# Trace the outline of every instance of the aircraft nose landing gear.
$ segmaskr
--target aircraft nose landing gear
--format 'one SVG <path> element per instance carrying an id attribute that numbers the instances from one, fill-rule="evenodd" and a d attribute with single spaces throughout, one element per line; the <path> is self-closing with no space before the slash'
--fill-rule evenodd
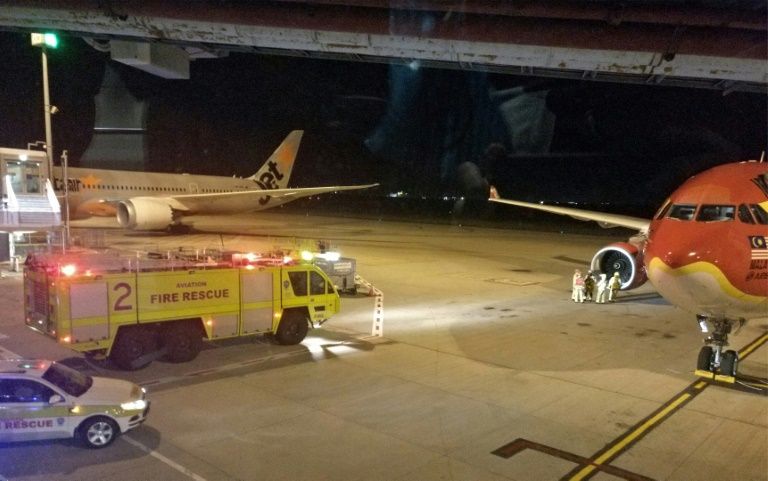
<path id="1" fill-rule="evenodd" d="M 706 345 L 700 350 L 697 363 L 696 375 L 710 379 L 731 383 L 735 382 L 739 358 L 738 353 L 733 350 L 723 350 L 728 344 L 728 337 L 735 322 L 740 328 L 744 323 L 744 319 L 734 320 L 723 318 L 711 318 L 701 315 L 697 315 L 697 320 L 703 333 L 709 332 L 709 325 L 713 327 L 711 334 L 705 341 Z"/>

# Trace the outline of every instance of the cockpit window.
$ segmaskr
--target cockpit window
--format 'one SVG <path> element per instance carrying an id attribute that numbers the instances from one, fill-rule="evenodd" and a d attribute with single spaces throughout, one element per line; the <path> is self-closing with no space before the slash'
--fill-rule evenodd
<path id="1" fill-rule="evenodd" d="M 688 204 L 673 204 L 669 210 L 668 217 L 681 220 L 692 220 L 696 209 L 696 205 Z"/>
<path id="2" fill-rule="evenodd" d="M 665 217 L 670 208 L 671 203 L 670 202 L 668 198 L 658 211 L 654 217 L 654 219 L 661 219 Z"/>
<path id="3" fill-rule="evenodd" d="M 748 206 L 744 204 L 740 204 L 738 208 L 738 217 L 741 222 L 748 224 L 756 224 L 751 214 Z"/>
<path id="4" fill-rule="evenodd" d="M 731 205 L 705 205 L 707 204 L 701 206 L 696 220 L 708 222 L 717 221 L 730 221 L 735 219 L 735 207 Z"/>
<path id="5" fill-rule="evenodd" d="M 761 205 L 755 204 L 750 205 L 750 209 L 756 220 L 758 224 L 764 225 L 768 225 L 768 214 Z"/>

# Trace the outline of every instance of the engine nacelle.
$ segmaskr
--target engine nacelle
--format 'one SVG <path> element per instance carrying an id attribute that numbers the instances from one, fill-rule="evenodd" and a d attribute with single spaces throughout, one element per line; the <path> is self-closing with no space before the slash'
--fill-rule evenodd
<path id="1" fill-rule="evenodd" d="M 614 272 L 619 272 L 620 278 L 622 283 L 621 290 L 627 290 L 639 287 L 646 282 L 647 278 L 646 271 L 642 257 L 642 253 L 637 246 L 629 243 L 621 242 L 612 244 L 601 249 L 596 253 L 592 260 L 590 269 L 594 272 L 600 272 L 605 274 L 610 278 Z"/>
<path id="2" fill-rule="evenodd" d="M 174 224 L 174 216 L 171 206 L 162 200 L 153 198 L 141 197 L 119 202 L 117 209 L 117 220 L 121 226 L 128 229 L 145 230 L 163 230 Z"/>

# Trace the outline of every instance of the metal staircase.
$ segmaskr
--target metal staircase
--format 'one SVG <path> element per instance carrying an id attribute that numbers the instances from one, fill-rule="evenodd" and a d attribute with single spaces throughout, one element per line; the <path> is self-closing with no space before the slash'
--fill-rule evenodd
<path id="1" fill-rule="evenodd" d="M 4 193 L 0 207 L 0 232 L 49 230 L 59 228 L 62 223 L 60 206 L 49 180 L 46 180 L 45 192 L 38 194 L 28 194 L 16 195 L 13 190 L 9 179 L 6 175 Z"/>

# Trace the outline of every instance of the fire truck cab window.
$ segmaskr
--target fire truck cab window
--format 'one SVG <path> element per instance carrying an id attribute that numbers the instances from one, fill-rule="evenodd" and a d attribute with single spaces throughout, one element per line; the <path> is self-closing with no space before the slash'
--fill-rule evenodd
<path id="1" fill-rule="evenodd" d="M 305 271 L 303 272 L 288 272 L 288 274 L 292 287 L 294 295 L 299 296 L 306 296 L 307 294 L 308 281 L 307 278 L 307 272 Z"/>
<path id="2" fill-rule="evenodd" d="M 709 222 L 718 221 L 729 221 L 734 220 L 735 214 L 735 207 L 731 205 L 702 205 L 697 216 L 697 221 Z"/>
<path id="3" fill-rule="evenodd" d="M 670 209 L 668 217 L 681 220 L 692 220 L 696 209 L 696 205 L 688 204 L 673 204 Z"/>
<path id="4" fill-rule="evenodd" d="M 326 293 L 325 281 L 321 275 L 316 272 L 310 272 L 310 295 L 321 295 Z"/>

